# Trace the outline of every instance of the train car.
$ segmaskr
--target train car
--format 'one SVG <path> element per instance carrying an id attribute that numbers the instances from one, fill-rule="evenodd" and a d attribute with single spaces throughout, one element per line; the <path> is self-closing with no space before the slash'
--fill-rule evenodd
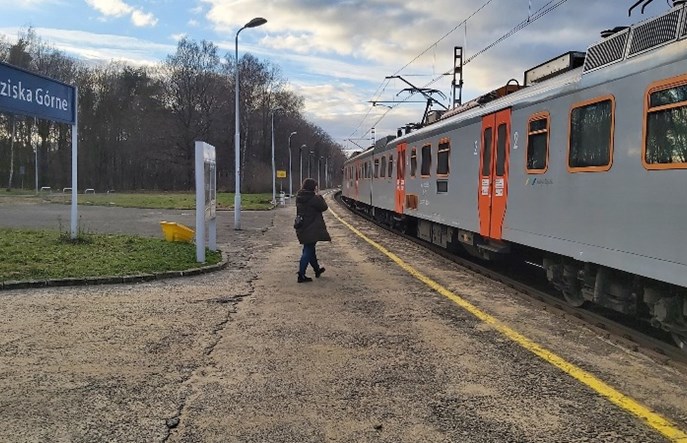
<path id="1" fill-rule="evenodd" d="M 687 185 L 687 9 L 682 1 L 675 1 L 671 10 L 629 27 L 611 29 L 585 52 L 569 52 L 527 71 L 522 85 L 511 83 L 445 113 L 436 121 L 398 136 L 350 158 L 345 165 L 342 198 L 385 222 L 403 228 L 424 239 L 447 248 L 460 248 L 489 261 L 514 256 L 544 268 L 549 281 L 576 307 L 588 301 L 643 319 L 672 333 L 678 345 L 687 350 L 687 231 L 683 224 L 687 218 L 687 208 L 678 195 Z M 387 166 L 384 178 L 376 172 L 385 157 Z"/>

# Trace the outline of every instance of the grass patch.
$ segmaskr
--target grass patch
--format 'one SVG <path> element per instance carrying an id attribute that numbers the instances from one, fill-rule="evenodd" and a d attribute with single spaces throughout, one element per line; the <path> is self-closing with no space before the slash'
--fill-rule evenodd
<path id="1" fill-rule="evenodd" d="M 14 188 L 10 189 L 4 189 L 4 191 L 2 191 L 2 194 L 8 196 L 31 196 L 35 195 L 35 190 L 21 189 Z"/>
<path id="2" fill-rule="evenodd" d="M 134 208 L 195 210 L 195 193 L 191 192 L 184 193 L 122 193 L 78 194 L 78 205 L 106 206 Z M 29 202 L 39 202 L 45 200 L 55 203 L 71 204 L 71 193 L 64 194 L 57 192 L 50 193 L 42 192 L 37 197 L 32 193 L 13 191 L 11 192 L 0 192 L 0 204 L 4 201 L 9 202 L 22 200 Z M 242 194 L 241 204 L 242 210 L 269 210 L 271 206 L 272 193 L 263 193 L 261 194 Z M 217 208 L 221 210 L 231 210 L 234 206 L 234 193 L 217 193 Z"/>
<path id="3" fill-rule="evenodd" d="M 187 243 L 174 243 L 156 239 L 122 235 L 80 233 L 78 242 L 74 242 L 66 235 L 57 231 L 43 231 L 0 229 L 0 271 L 0 281 L 17 281 L 133 275 L 198 268 L 195 256 L 195 245 Z M 215 264 L 221 261 L 221 253 L 206 250 L 206 264 Z"/>
<path id="4" fill-rule="evenodd" d="M 77 202 L 81 205 L 110 206 L 139 208 L 191 210 L 195 208 L 195 193 L 114 193 L 110 194 L 80 194 Z M 242 194 L 241 203 L 242 210 L 266 210 L 270 208 L 272 195 L 271 194 Z M 234 203 L 234 193 L 217 193 L 217 209 L 233 209 Z M 71 203 L 71 195 L 59 195 L 51 197 L 53 201 Z"/>

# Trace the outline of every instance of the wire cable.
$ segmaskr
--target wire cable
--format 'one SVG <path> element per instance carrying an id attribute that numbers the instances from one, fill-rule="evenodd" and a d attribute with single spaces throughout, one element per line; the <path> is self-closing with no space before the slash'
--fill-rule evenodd
<path id="1" fill-rule="evenodd" d="M 441 42 L 458 29 L 465 24 L 487 6 L 495 0 L 486 0 L 482 5 L 466 18 L 459 23 L 453 28 L 429 46 L 410 61 L 393 73 L 392 76 L 398 75 L 405 69 L 433 48 L 435 48 L 437 44 Z M 372 105 L 368 110 L 368 111 L 359 124 L 349 137 L 350 138 L 360 129 L 370 114 L 374 106 Z M 373 101 L 380 90 L 383 86 L 379 86 L 373 95 Z M 384 113 L 382 117 L 386 115 L 393 107 Z M 362 137 L 366 136 L 370 131 L 368 130 Z M 404 102 L 408 100 L 408 99 L 401 101 Z M 383 81 L 381 85 L 385 85 Z M 381 119 L 377 121 L 377 123 L 382 120 Z"/>

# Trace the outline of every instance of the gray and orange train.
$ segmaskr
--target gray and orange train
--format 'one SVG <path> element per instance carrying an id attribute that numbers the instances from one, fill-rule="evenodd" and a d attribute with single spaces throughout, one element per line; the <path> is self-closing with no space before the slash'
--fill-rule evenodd
<path id="1" fill-rule="evenodd" d="M 446 112 L 425 126 L 379 140 L 375 145 L 353 156 L 345 162 L 341 197 L 381 221 L 410 231 L 419 237 L 449 249 L 458 248 L 487 260 L 513 256 L 545 269 L 548 280 L 561 291 L 570 304 L 594 303 L 646 320 L 672 334 L 678 344 L 687 350 L 687 203 L 681 192 L 687 192 L 687 10 L 681 0 L 665 13 L 626 28 L 615 28 L 585 52 L 570 52 L 525 72 L 524 85 L 510 84 Z"/>

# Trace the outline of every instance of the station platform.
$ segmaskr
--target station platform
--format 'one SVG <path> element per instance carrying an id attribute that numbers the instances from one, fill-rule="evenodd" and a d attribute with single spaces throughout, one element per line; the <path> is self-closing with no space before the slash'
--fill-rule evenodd
<path id="1" fill-rule="evenodd" d="M 317 244 L 318 258 L 327 271 L 313 282 L 298 284 L 296 274 L 301 248 L 292 229 L 294 206 L 287 206 L 264 212 L 243 212 L 241 231 L 234 230 L 232 212 L 218 214 L 218 241 L 229 262 L 225 270 L 196 277 L 107 286 L 19 290 L 0 293 L 0 372 L 0 409 L 6 422 L 0 430 L 0 441 L 321 442 L 647 442 L 684 441 L 687 424 L 686 375 L 612 343 L 588 329 L 527 303 L 510 289 L 453 265 L 413 244 L 389 238 L 387 234 L 350 214 L 327 196 L 331 209 L 324 214 L 333 242 Z"/>

